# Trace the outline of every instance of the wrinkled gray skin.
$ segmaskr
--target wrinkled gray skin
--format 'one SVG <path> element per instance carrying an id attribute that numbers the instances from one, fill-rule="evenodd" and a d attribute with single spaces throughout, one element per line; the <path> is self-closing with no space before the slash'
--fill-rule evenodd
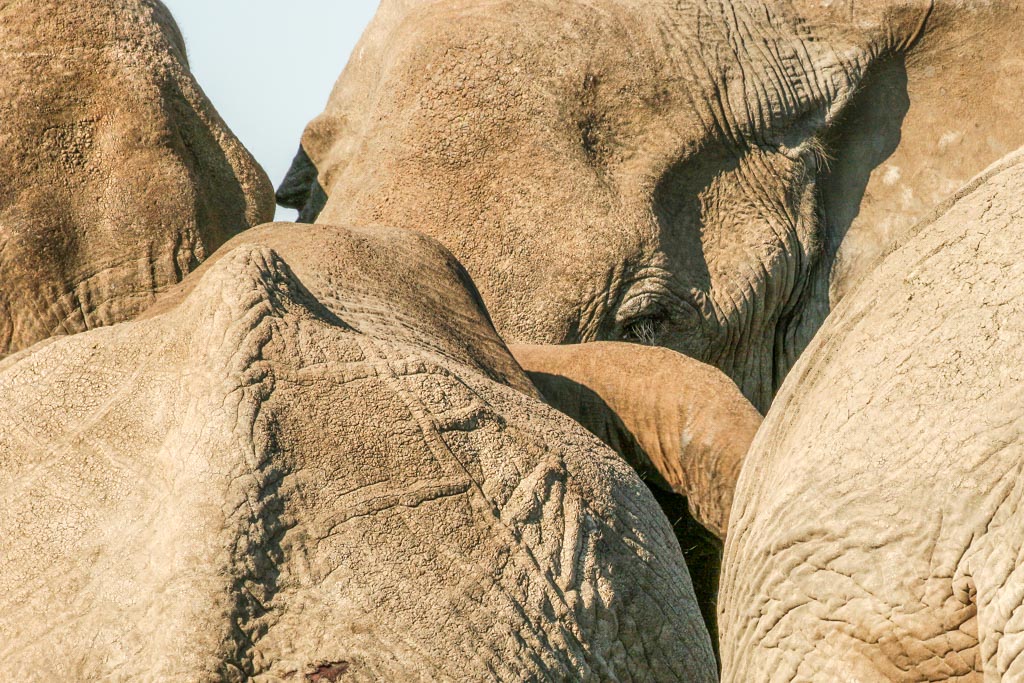
<path id="1" fill-rule="evenodd" d="M 509 341 L 561 344 L 624 339 L 668 347 L 723 370 L 761 412 L 831 307 L 920 216 L 990 162 L 1024 143 L 1024 92 L 1001 85 L 1020 78 L 1021 24 L 1018 9 L 1005 3 L 850 2 L 705 2 L 701 0 L 385 0 L 337 83 L 324 112 L 307 126 L 293 169 L 278 192 L 280 202 L 302 209 L 301 220 L 362 223 L 378 220 L 427 233 L 448 246 L 472 274 L 502 336 Z M 719 551 L 695 528 L 683 502 L 658 493 L 684 544 L 715 579 Z M 702 605 L 713 605 L 716 596 L 701 592 Z"/>
<path id="2" fill-rule="evenodd" d="M 473 275 L 503 337 L 515 342 L 566 343 L 619 339 L 666 346 L 721 368 L 763 412 L 788 371 L 833 304 L 929 209 L 990 163 L 1023 143 L 1023 91 L 1002 85 L 1020 78 L 1020 10 L 1008 3 L 906 2 L 706 2 L 699 0 L 515 0 L 385 0 L 335 87 L 326 110 L 307 127 L 295 165 L 279 192 L 279 202 L 331 222 L 377 220 L 426 232 L 445 243 Z"/>
<path id="3" fill-rule="evenodd" d="M 786 381 L 749 452 L 736 491 L 720 589 L 720 619 L 723 680 L 733 683 L 772 681 L 842 681 L 852 683 L 946 681 L 969 683 L 1024 680 L 1024 372 L 1024 155 L 1019 153 L 991 169 L 938 211 L 934 221 L 890 257 L 838 306 Z"/>
<path id="4" fill-rule="evenodd" d="M 138 320 L 39 343 L 0 364 L 0 681 L 157 681 L 171 683 L 301 683 L 392 681 L 714 681 L 715 663 L 682 556 L 667 522 L 633 469 L 575 422 L 545 405 L 495 332 L 467 273 L 441 245 L 419 234 L 383 227 L 353 228 L 270 224 L 238 234 Z"/>

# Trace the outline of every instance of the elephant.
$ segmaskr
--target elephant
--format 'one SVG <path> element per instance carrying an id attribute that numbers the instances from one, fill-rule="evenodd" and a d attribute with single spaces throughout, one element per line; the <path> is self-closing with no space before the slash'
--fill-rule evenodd
<path id="1" fill-rule="evenodd" d="M 473 275 L 501 336 L 512 343 L 557 344 L 621 341 L 664 347 L 720 369 L 763 414 L 792 366 L 834 306 L 927 211 L 994 160 L 1024 144 L 1024 91 L 1003 85 L 1020 81 L 1024 15 L 1010 2 L 962 3 L 915 0 L 828 3 L 812 0 L 757 3 L 740 0 L 384 0 L 319 114 L 306 128 L 292 168 L 276 194 L 280 204 L 300 209 L 300 220 L 352 224 L 380 222 L 422 232 L 443 242 Z M 696 548 L 710 581 L 697 589 L 706 614 L 716 601 L 712 587 L 720 555 L 714 539 L 691 522 L 687 501 L 656 491 L 685 548 Z"/>
<path id="2" fill-rule="evenodd" d="M 716 369 L 668 349 L 616 342 L 596 342 L 576 345 L 511 345 L 509 350 L 548 403 L 574 419 L 623 456 L 637 470 L 673 520 L 700 607 L 714 645 L 717 641 L 716 621 L 717 595 L 722 550 L 721 539 L 725 538 L 734 488 L 744 457 L 763 418 L 740 393 L 738 387 Z"/>
<path id="3" fill-rule="evenodd" d="M 1018 151 L 990 168 L 942 205 L 837 307 L 786 380 L 746 458 L 735 495 L 721 584 L 719 620 L 724 681 L 1016 681 L 1024 678 L 1021 640 L 1024 599 L 1024 448 L 1021 389 L 1024 384 L 1024 264 L 1019 247 L 1024 237 L 1024 151 Z"/>
<path id="4" fill-rule="evenodd" d="M 661 488 L 686 496 L 694 518 L 720 538 L 725 538 L 734 486 L 745 454 L 763 418 L 740 393 L 737 387 L 716 369 L 667 349 L 617 342 L 598 342 L 578 345 L 512 345 L 508 348 L 533 383 L 549 403 L 587 428 L 626 459 L 646 479 Z"/>
<path id="5" fill-rule="evenodd" d="M 340 223 L 382 222 L 427 233 L 448 246 L 474 277 L 503 337 L 510 342 L 556 344 L 619 340 L 667 347 L 723 370 L 761 413 L 829 311 L 930 208 L 990 164 L 1024 143 L 1024 93 L 1019 89 L 1024 19 L 1017 3 L 914 0 L 785 0 L 770 3 L 728 0 L 384 0 L 332 91 L 327 106 L 306 128 L 292 170 L 278 191 L 279 203 L 301 209 L 301 219 Z"/>
<path id="6" fill-rule="evenodd" d="M 157 294 L 182 278 L 235 233 L 273 218 L 273 187 L 262 169 L 229 130 L 190 73 L 183 39 L 168 9 L 158 0 L 6 0 L 0 3 L 0 40 L 5 58 L 0 81 L 0 169 L 0 358 L 56 334 L 70 334 L 130 319 L 152 304 Z"/>
<path id="7" fill-rule="evenodd" d="M 148 681 L 462 681 L 466 680 L 715 681 L 718 673 L 679 546 L 651 494 L 628 464 L 567 416 L 545 405 L 496 332 L 468 273 L 442 245 L 420 233 L 380 225 L 359 227 L 277 224 L 255 227 L 233 238 L 134 321 L 48 339 L 0 361 L 0 530 L 0 676 L 6 680 Z"/>

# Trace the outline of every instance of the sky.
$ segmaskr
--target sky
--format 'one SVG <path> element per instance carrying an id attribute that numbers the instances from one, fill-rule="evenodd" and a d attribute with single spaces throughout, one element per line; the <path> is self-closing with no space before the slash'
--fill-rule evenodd
<path id="1" fill-rule="evenodd" d="M 323 110 L 327 97 L 355 45 L 376 10 L 378 0 L 232 0 L 162 0 L 174 16 L 184 36 L 192 72 L 229 127 L 265 169 L 276 189 L 289 167 L 306 124 Z M 297 212 L 278 207 L 277 220 L 294 220 Z"/>

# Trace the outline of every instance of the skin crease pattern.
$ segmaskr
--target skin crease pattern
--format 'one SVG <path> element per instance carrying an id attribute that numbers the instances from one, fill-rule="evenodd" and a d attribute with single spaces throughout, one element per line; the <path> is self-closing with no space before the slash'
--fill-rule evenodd
<path id="1" fill-rule="evenodd" d="M 237 235 L 137 320 L 47 341 L 0 363 L 0 532 L 5 540 L 0 568 L 0 679 L 23 681 L 447 681 L 715 681 L 715 660 L 678 543 L 656 502 L 632 468 L 580 425 L 544 404 L 497 334 L 463 266 L 438 243 L 422 234 L 379 226 L 266 224 Z"/>
<path id="2" fill-rule="evenodd" d="M 748 454 L 736 492 L 721 584 L 719 611 L 724 681 L 730 683 L 770 681 L 1017 681 L 1024 677 L 1021 564 L 1024 547 L 1024 442 L 1021 431 L 1024 342 L 1021 245 L 1024 234 L 1024 156 L 1018 151 L 989 169 L 937 209 L 916 233 L 844 299 L 791 373 Z"/>
<path id="3" fill-rule="evenodd" d="M 157 293 L 178 282 L 232 235 L 273 217 L 273 190 L 265 173 L 228 129 L 190 73 L 181 34 L 167 9 L 158 0 L 9 0 L 0 4 L 0 43 L 4 67 L 0 79 L 0 119 L 3 123 L 0 159 L 0 358 L 53 335 L 70 334 L 130 319 L 152 303 Z"/>

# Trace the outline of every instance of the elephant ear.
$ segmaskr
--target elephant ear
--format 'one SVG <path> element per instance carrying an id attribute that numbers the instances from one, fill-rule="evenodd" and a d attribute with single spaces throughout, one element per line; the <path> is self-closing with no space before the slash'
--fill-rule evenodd
<path id="1" fill-rule="evenodd" d="M 808 0 L 796 9 L 827 39 L 819 44 L 851 45 L 849 71 L 856 73 L 855 87 L 831 114 L 824 141 L 832 158 L 819 184 L 829 243 L 829 305 L 833 308 L 882 258 L 915 233 L 915 227 L 937 205 L 988 166 L 1024 144 L 1024 92 L 1018 86 L 1024 79 L 1024 12 L 1010 3 L 873 2 L 829 4 Z"/>
<path id="2" fill-rule="evenodd" d="M 349 60 L 330 93 L 325 110 L 308 124 L 302 135 L 300 146 L 289 170 L 277 191 L 278 205 L 299 210 L 298 222 L 314 223 L 327 201 L 326 188 L 331 188 L 334 175 L 344 172 L 347 162 L 357 153 L 353 146 L 358 136 L 350 134 L 362 126 L 361 116 L 372 109 L 371 103 L 376 99 L 380 73 L 387 59 L 402 42 L 400 27 L 416 10 L 438 4 L 439 0 L 382 0 L 374 17 L 352 52 Z"/>

